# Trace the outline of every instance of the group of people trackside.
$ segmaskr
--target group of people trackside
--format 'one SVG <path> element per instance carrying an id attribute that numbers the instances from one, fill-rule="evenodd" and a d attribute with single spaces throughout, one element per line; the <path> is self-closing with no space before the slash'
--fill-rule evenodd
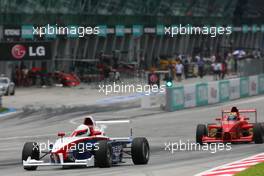
<path id="1" fill-rule="evenodd" d="M 168 69 L 172 79 L 178 82 L 181 82 L 183 78 L 187 79 L 191 77 L 198 77 L 201 79 L 203 79 L 205 75 L 212 75 L 213 79 L 214 80 L 218 80 L 225 79 L 226 75 L 229 74 L 235 74 L 236 70 L 235 67 L 235 63 L 234 59 L 231 54 L 226 56 L 228 57 L 222 57 L 219 55 L 213 55 L 210 57 L 204 57 L 198 54 L 197 55 L 192 58 L 193 57 L 179 57 L 179 56 L 174 60 L 169 61 Z"/>

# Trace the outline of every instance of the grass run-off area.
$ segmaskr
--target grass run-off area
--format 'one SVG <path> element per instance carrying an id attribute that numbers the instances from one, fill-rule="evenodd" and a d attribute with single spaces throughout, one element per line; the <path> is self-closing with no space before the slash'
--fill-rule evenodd
<path id="1" fill-rule="evenodd" d="M 0 107 L 0 113 L 3 113 L 8 111 L 8 108 Z"/>
<path id="2" fill-rule="evenodd" d="M 264 163 L 260 163 L 247 169 L 235 175 L 236 176 L 264 176 Z"/>

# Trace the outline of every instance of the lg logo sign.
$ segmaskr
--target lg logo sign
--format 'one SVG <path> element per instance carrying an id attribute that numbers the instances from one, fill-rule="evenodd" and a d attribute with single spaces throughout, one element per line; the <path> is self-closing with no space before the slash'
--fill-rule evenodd
<path id="1" fill-rule="evenodd" d="M 22 45 L 19 44 L 15 45 L 14 45 L 11 51 L 13 57 L 17 59 L 21 59 L 25 56 L 26 52 L 26 48 Z"/>
<path id="2" fill-rule="evenodd" d="M 27 48 L 24 46 L 20 44 L 17 44 L 12 47 L 11 52 L 12 56 L 16 59 L 22 59 L 26 54 L 28 52 L 28 56 L 31 57 L 41 56 L 45 56 L 46 52 L 45 54 L 45 47 L 43 46 L 39 46 L 35 47 L 31 46 L 27 46 L 29 47 Z M 28 48 L 28 51 L 27 50 Z"/>
<path id="3" fill-rule="evenodd" d="M 45 56 L 45 47 L 41 46 L 36 47 L 35 51 L 33 48 L 33 47 L 30 46 L 29 49 L 29 56 Z"/>

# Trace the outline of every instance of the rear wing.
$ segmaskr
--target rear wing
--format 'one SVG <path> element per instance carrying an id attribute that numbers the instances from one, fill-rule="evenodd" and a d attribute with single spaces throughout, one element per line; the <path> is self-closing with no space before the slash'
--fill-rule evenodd
<path id="1" fill-rule="evenodd" d="M 96 124 L 119 124 L 126 123 L 130 123 L 130 120 L 106 120 L 104 121 L 96 121 Z"/>
<path id="2" fill-rule="evenodd" d="M 257 124 L 257 110 L 255 109 L 244 109 L 237 111 L 240 113 L 254 113 L 255 115 L 255 121 Z M 225 115 L 223 114 L 230 113 L 232 112 L 229 110 L 222 110 L 222 117 Z"/>
<path id="3" fill-rule="evenodd" d="M 101 130 L 104 131 L 107 127 L 107 125 L 116 124 L 129 124 L 132 122 L 129 120 L 106 120 L 104 121 L 95 121 L 96 125 L 96 126 L 100 126 Z M 132 137 L 133 131 L 132 133 L 132 128 L 130 128 L 130 137 Z"/>

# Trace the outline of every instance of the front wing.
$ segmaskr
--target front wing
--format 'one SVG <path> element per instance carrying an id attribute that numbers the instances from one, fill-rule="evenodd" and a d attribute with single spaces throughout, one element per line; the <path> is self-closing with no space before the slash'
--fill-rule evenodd
<path id="1" fill-rule="evenodd" d="M 39 160 L 31 159 L 31 157 L 28 157 L 27 161 L 23 160 L 23 166 L 83 166 L 90 167 L 94 166 L 94 156 L 90 157 L 89 159 L 79 160 L 75 160 L 75 162 L 64 162 L 62 154 L 58 154 L 59 156 L 59 162 L 53 162 L 55 163 L 49 162 L 44 162 L 43 160 Z"/>
<path id="2" fill-rule="evenodd" d="M 226 139 L 220 138 L 216 138 L 205 136 L 202 138 L 202 142 L 205 143 L 218 143 L 233 142 L 253 142 L 253 136 L 251 135 L 252 136 L 245 137 Z"/>

